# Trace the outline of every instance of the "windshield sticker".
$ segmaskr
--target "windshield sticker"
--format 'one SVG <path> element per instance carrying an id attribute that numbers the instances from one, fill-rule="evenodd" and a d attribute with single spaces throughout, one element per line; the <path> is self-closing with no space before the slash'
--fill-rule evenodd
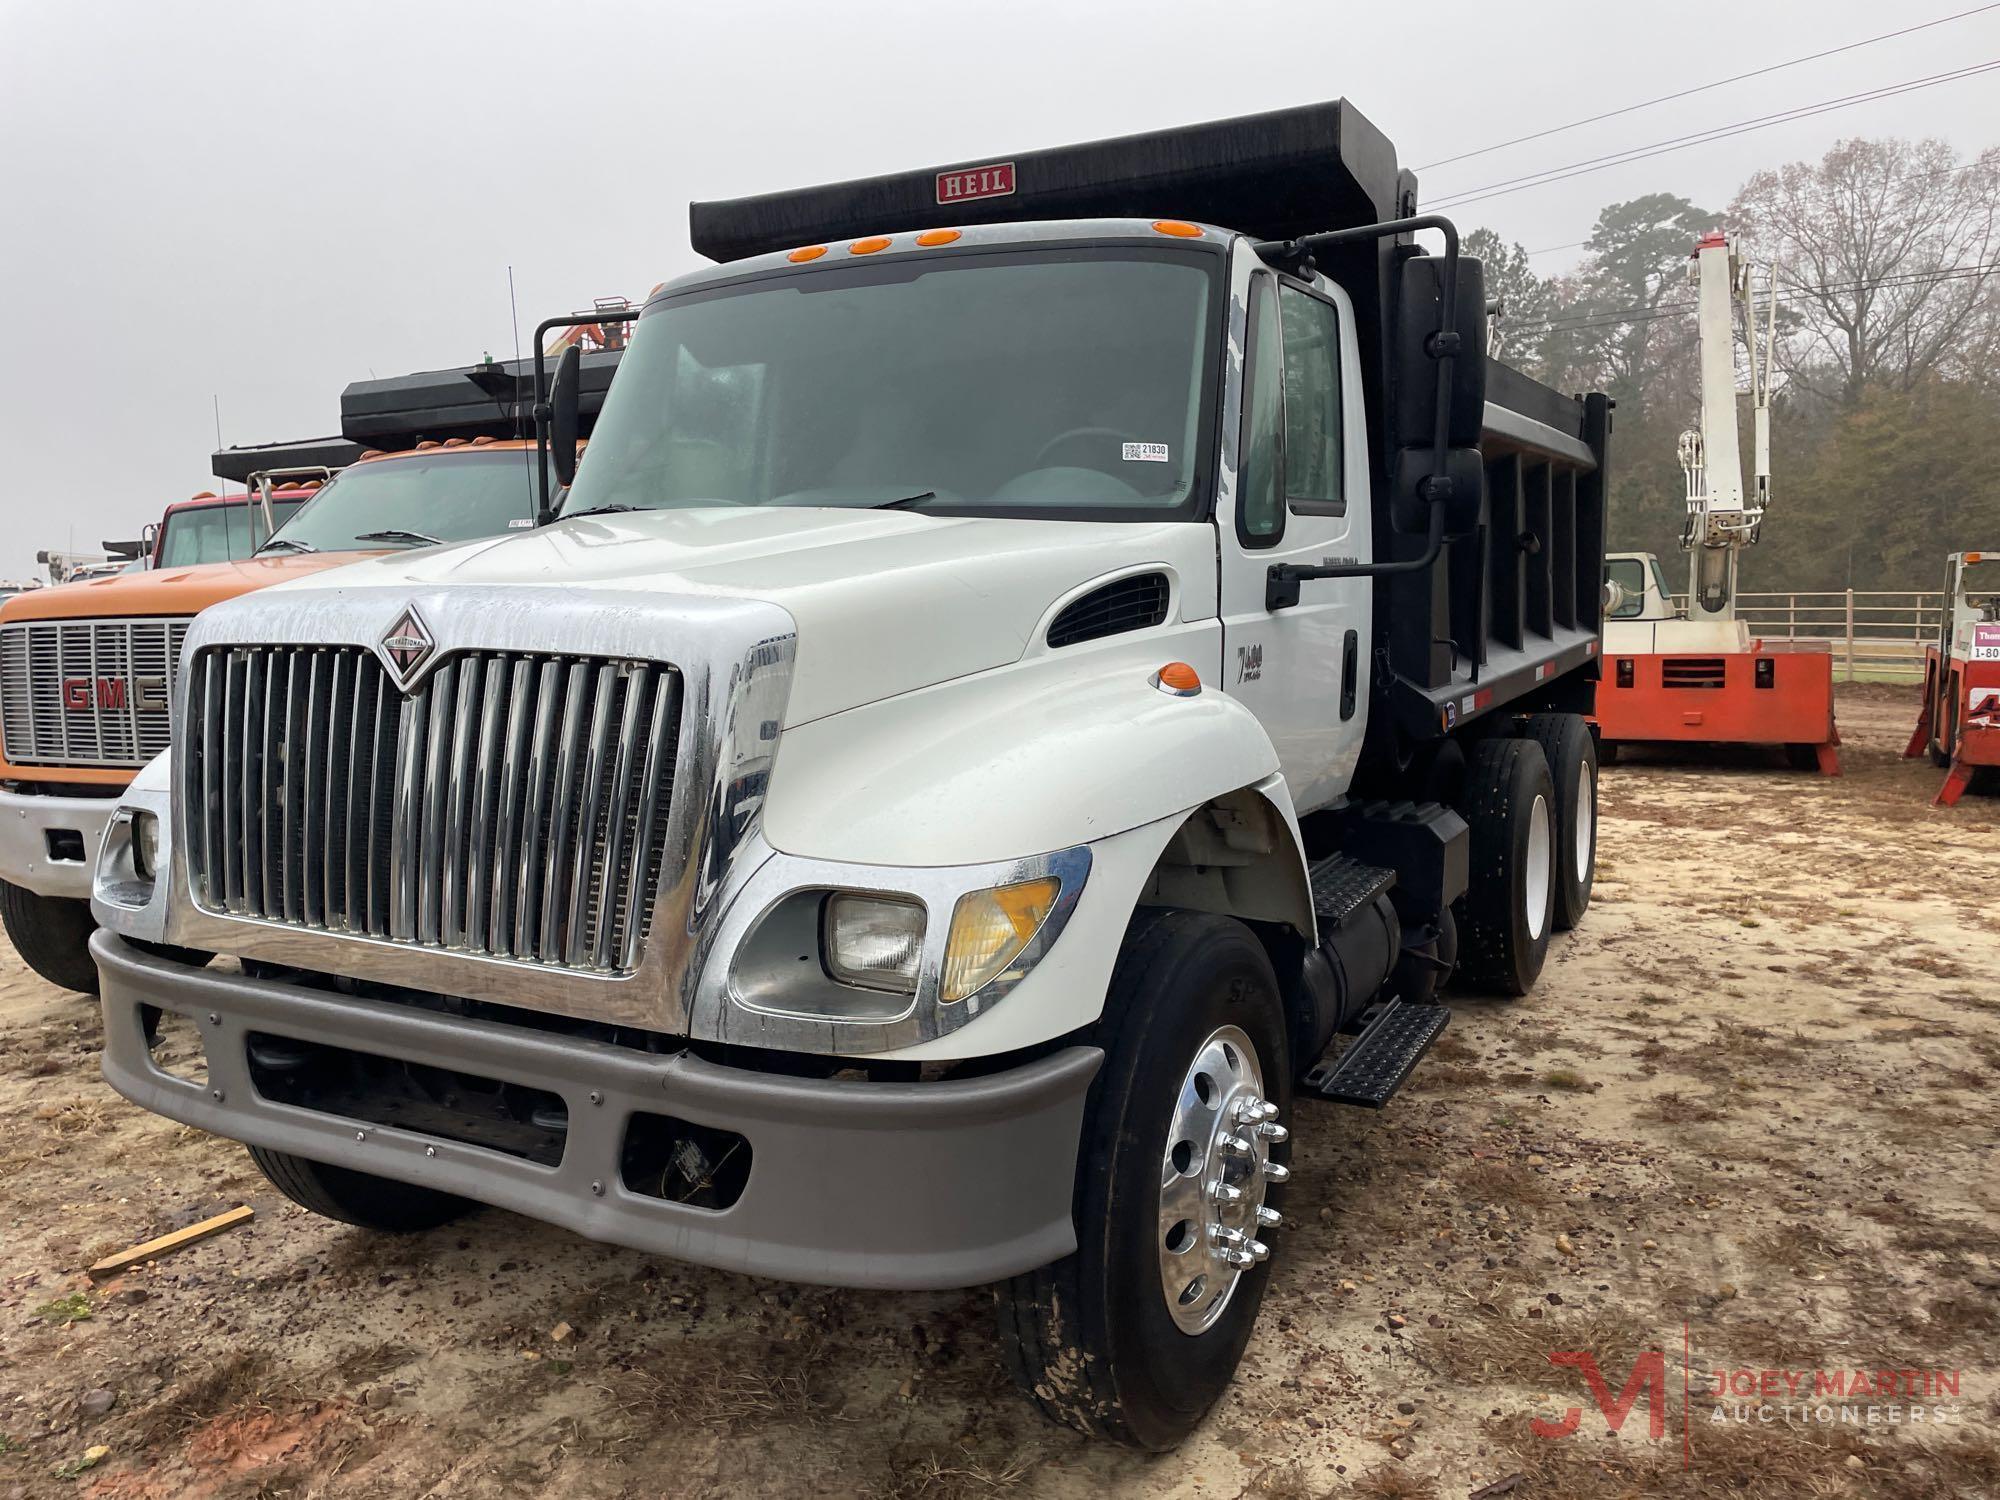
<path id="1" fill-rule="evenodd" d="M 533 529 L 537 524 L 533 518 L 512 518 L 507 523 L 507 529 Z"/>
<path id="2" fill-rule="evenodd" d="M 1169 445 L 1165 443 L 1151 442 L 1128 442 L 1123 444 L 1122 452 L 1123 462 L 1169 462 Z"/>

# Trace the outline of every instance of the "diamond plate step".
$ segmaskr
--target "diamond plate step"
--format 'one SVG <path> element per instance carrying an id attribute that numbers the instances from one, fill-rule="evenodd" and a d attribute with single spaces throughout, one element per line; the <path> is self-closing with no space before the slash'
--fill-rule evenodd
<path id="1" fill-rule="evenodd" d="M 1334 854 L 1313 863 L 1309 869 L 1309 877 L 1318 925 L 1322 936 L 1344 925 L 1354 913 L 1363 909 L 1395 884 L 1396 876 L 1393 870 L 1364 863 L 1344 855 Z"/>
<path id="2" fill-rule="evenodd" d="M 1305 1077 L 1305 1087 L 1329 1100 L 1377 1110 L 1385 1106 L 1411 1074 L 1419 1060 L 1445 1028 L 1451 1018 L 1448 1006 L 1433 1004 L 1408 1004 L 1393 1000 L 1386 1004 L 1336 1060 L 1321 1059 Z"/>

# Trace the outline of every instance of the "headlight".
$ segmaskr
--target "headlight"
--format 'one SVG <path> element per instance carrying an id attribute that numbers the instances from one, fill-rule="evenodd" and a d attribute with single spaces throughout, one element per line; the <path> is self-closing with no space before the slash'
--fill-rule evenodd
<path id="1" fill-rule="evenodd" d="M 822 944 L 827 971 L 841 982 L 865 988 L 905 994 L 915 993 L 925 930 L 925 910 L 920 904 L 878 896 L 837 892 L 825 899 Z"/>
<path id="2" fill-rule="evenodd" d="M 152 882 L 157 876 L 159 849 L 159 820 L 152 812 L 138 811 L 133 814 L 133 862 L 135 875 L 142 881 Z"/>
<path id="3" fill-rule="evenodd" d="M 1051 876 L 970 893 L 958 900 L 947 941 L 940 995 L 942 1003 L 962 1002 L 1001 975 L 1024 950 L 1053 910 L 1061 889 L 1061 881 Z"/>

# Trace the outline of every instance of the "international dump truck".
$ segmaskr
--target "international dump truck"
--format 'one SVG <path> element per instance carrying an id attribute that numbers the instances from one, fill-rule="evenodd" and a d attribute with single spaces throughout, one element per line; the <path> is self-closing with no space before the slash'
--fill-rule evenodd
<path id="1" fill-rule="evenodd" d="M 40 976 L 64 988 L 94 993 L 99 975 L 88 951 L 92 865 L 119 797 L 144 765 L 166 748 L 183 641 L 193 616 L 215 603 L 375 553 L 488 535 L 536 521 L 534 445 L 509 434 L 529 431 L 526 362 L 490 363 L 353 383 L 341 395 L 344 437 L 220 450 L 211 463 L 218 478 L 247 485 L 249 495 L 169 509 L 155 542 L 156 566 L 138 573 L 21 594 L 0 605 L 0 918 L 16 951 Z M 600 385 L 617 359 L 593 355 L 592 379 Z"/>
<path id="2" fill-rule="evenodd" d="M 692 243 L 714 262 L 648 298 L 578 471 L 566 459 L 578 386 L 566 356 L 545 407 L 560 491 L 547 525 L 481 543 L 361 563 L 212 609 L 192 627 L 177 691 L 174 748 L 123 799 L 98 872 L 107 1078 L 128 1099 L 242 1142 L 281 1192 L 336 1221 L 407 1231 L 492 1203 L 616 1243 L 738 1272 L 876 1289 L 993 1285 L 1012 1370 L 1050 1417 L 1151 1449 L 1181 1440 L 1228 1384 L 1260 1308 L 1280 1227 L 1295 1100 L 1383 1104 L 1445 1022 L 1443 981 L 1518 995 L 1591 895 L 1596 783 L 1588 715 L 1598 666 L 1609 402 L 1546 390 L 1484 355 L 1482 275 L 1376 129 L 1345 102 L 692 208 Z M 196 1081 L 154 1065 L 142 1021 L 152 1007 L 189 1017 L 207 1058 Z M 198 971 L 142 952 L 133 939 L 238 954 L 243 972 Z"/>

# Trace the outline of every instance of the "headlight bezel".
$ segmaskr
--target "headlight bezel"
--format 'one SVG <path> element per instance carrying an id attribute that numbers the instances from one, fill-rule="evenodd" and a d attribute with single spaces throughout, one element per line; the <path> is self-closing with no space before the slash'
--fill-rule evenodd
<path id="1" fill-rule="evenodd" d="M 1064 929 L 1081 896 L 1093 861 L 1088 845 L 1053 853 L 979 865 L 910 868 L 862 866 L 771 853 L 730 901 L 690 1016 L 696 1037 L 792 1050 L 862 1055 L 900 1050 L 950 1033 L 997 1004 L 1029 975 Z M 834 897 L 906 903 L 923 910 L 925 922 L 915 990 L 896 991 L 844 983 L 825 958 L 825 908 Z M 1057 888 L 1048 910 L 1018 950 L 961 1000 L 941 1001 L 947 947 L 961 899 L 1049 878 Z M 813 913 L 808 948 L 802 906 Z"/>

